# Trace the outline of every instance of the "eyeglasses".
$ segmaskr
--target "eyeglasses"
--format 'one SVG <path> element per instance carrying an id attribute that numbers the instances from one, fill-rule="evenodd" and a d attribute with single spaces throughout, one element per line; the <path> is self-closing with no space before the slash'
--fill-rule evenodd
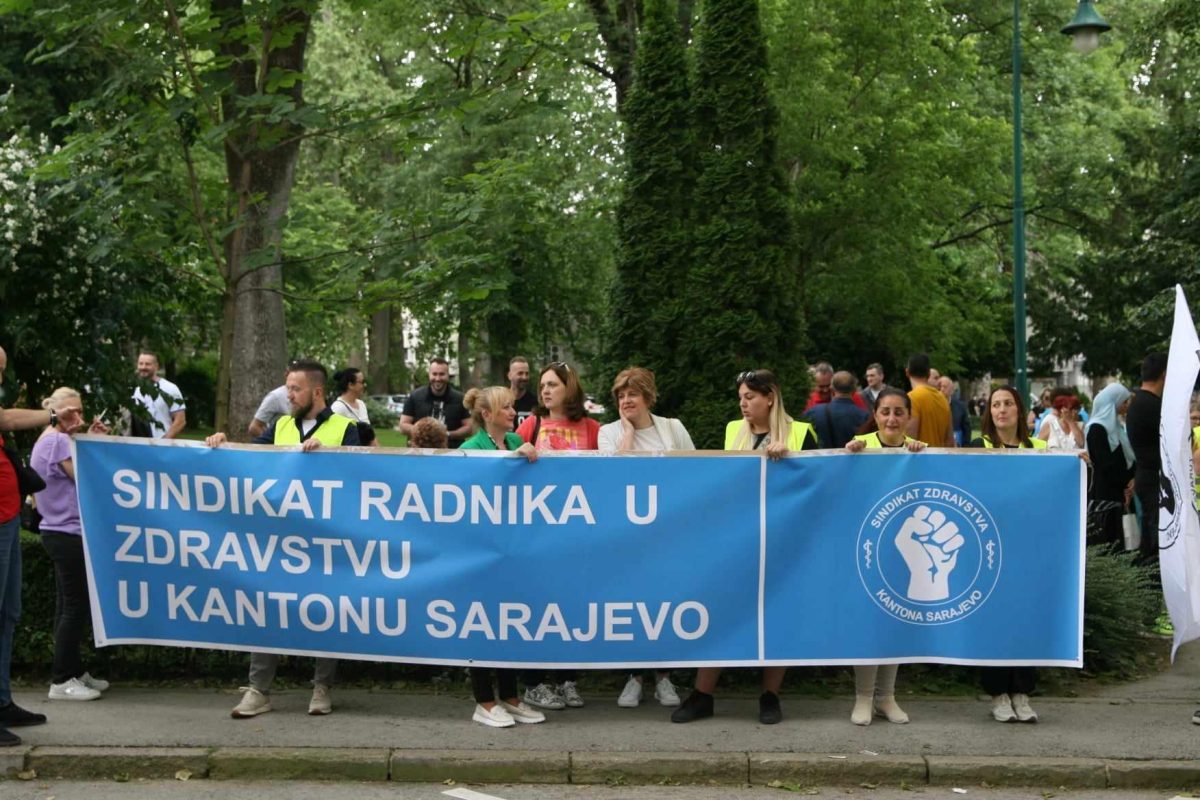
<path id="1" fill-rule="evenodd" d="M 550 368 L 557 369 L 561 369 L 567 372 L 571 372 L 571 368 L 568 363 L 561 361 L 556 362 L 552 362 L 547 366 Z"/>

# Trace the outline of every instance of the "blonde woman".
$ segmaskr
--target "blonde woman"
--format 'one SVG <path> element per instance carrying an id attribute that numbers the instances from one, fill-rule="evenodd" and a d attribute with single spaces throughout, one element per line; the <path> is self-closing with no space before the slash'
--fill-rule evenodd
<path id="1" fill-rule="evenodd" d="M 42 517 L 40 531 L 42 544 L 55 566 L 56 605 L 53 629 L 54 653 L 49 699 L 83 701 L 98 699 L 109 686 L 107 681 L 93 678 L 82 663 L 81 648 L 84 634 L 91 621 L 88 587 L 70 436 L 82 427 L 82 405 L 79 392 L 67 387 L 59 387 L 41 405 L 55 412 L 55 423 L 45 428 L 32 449 L 30 465 L 46 481 L 46 488 L 37 494 L 38 509 Z M 108 434 L 108 428 L 98 418 L 90 426 L 88 433 Z"/>
<path id="2" fill-rule="evenodd" d="M 760 450 L 775 461 L 793 450 L 818 450 L 816 432 L 809 423 L 793 420 L 786 412 L 778 380 L 772 372 L 764 369 L 745 371 L 736 378 L 742 419 L 729 422 L 726 428 L 725 450 Z M 672 722 L 684 723 L 713 716 L 713 694 L 721 668 L 706 667 L 698 669 L 693 691 L 671 717 Z M 763 724 L 776 724 L 783 719 L 778 695 L 787 667 L 764 667 L 762 679 L 763 691 L 759 699 L 759 721 Z"/>
<path id="3" fill-rule="evenodd" d="M 510 451 L 533 462 L 537 460 L 537 449 L 531 444 L 525 442 L 511 430 L 516 417 L 512 391 L 506 387 L 494 386 L 483 389 L 471 388 L 464 397 L 464 405 L 474 421 L 476 433 L 464 442 L 460 449 L 470 450 Z M 474 721 L 489 727 L 511 727 L 517 723 L 534 724 L 546 721 L 544 715 L 521 700 L 519 696 L 517 670 L 496 668 L 495 674 L 500 700 L 492 681 L 492 669 L 471 667 L 470 672 L 474 697 L 477 704 L 473 716 Z"/>

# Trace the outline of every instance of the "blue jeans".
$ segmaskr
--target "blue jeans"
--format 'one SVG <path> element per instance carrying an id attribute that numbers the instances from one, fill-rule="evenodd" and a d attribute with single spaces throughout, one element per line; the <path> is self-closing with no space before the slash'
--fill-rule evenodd
<path id="1" fill-rule="evenodd" d="M 14 635 L 21 609 L 21 581 L 20 514 L 13 518 L 0 524 L 0 706 L 4 706 L 12 701 L 10 686 L 10 674 Z"/>

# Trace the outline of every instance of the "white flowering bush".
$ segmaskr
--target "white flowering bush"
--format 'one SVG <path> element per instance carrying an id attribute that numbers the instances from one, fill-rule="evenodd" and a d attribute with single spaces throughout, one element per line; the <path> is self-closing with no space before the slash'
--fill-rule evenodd
<path id="1" fill-rule="evenodd" d="M 134 378 L 128 351 L 145 341 L 162 341 L 161 334 L 171 326 L 168 310 L 170 295 L 165 265 L 135 256 L 121 227 L 121 203 L 113 204 L 89 178 L 89 169 L 64 159 L 45 137 L 11 133 L 0 144 L 0 316 L 0 342 L 8 352 L 11 380 L 22 385 L 25 392 L 9 392 L 10 398 L 22 393 L 27 403 L 34 403 L 63 383 L 84 389 L 101 401 L 92 405 L 114 407 L 122 403 Z M 4 98 L 0 96 L 0 122 L 4 121 Z"/>

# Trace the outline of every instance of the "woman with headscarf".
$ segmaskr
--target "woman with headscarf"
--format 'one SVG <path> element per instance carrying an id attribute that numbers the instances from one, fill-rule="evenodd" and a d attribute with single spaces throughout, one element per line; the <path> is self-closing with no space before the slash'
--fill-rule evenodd
<path id="1" fill-rule="evenodd" d="M 1086 427 L 1086 445 L 1092 467 L 1092 474 L 1088 497 L 1088 540 L 1091 544 L 1120 542 L 1123 538 L 1122 515 L 1132 495 L 1134 468 L 1134 455 L 1121 418 L 1129 407 L 1131 392 L 1117 382 L 1105 387 L 1094 399 L 1092 416 Z"/>

